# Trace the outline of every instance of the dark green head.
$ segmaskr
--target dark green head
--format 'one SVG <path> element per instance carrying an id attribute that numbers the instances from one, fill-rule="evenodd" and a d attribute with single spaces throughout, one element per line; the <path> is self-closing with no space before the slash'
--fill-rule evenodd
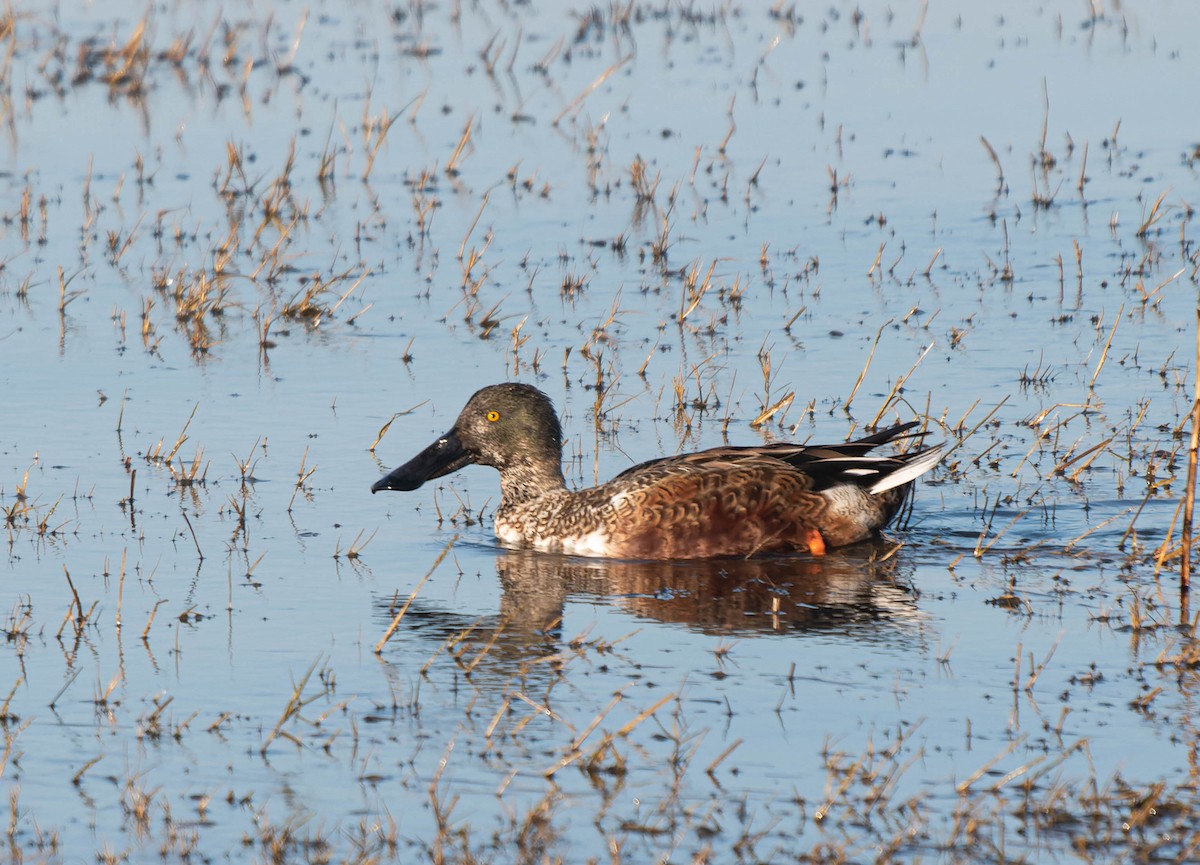
<path id="1" fill-rule="evenodd" d="M 514 466 L 548 464 L 560 471 L 562 439 L 561 427 L 549 398 L 533 386 L 517 383 L 504 383 L 483 388 L 472 396 L 449 431 L 404 465 L 396 469 L 373 485 L 372 492 L 383 490 L 415 490 L 428 481 L 453 472 L 471 463 L 492 466 L 502 471 Z"/>

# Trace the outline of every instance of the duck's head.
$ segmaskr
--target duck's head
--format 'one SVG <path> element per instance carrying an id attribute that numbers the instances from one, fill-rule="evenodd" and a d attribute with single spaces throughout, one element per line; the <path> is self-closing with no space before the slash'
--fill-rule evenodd
<path id="1" fill-rule="evenodd" d="M 372 493 L 384 490 L 412 491 L 428 481 L 451 473 L 471 463 L 492 466 L 502 471 L 516 465 L 549 462 L 557 471 L 561 461 L 561 427 L 549 398 L 537 388 L 521 383 L 505 383 L 482 388 L 471 397 L 451 429 L 409 461 L 374 483 Z"/>

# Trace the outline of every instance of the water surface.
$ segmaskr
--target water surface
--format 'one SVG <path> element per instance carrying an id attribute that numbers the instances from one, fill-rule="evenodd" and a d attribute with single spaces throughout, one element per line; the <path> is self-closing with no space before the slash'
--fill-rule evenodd
<path id="1" fill-rule="evenodd" d="M 1178 501 L 1184 490 L 1196 338 L 1195 129 L 1187 110 L 1197 69 L 1195 9 L 1172 3 L 959 8 L 654 6 L 260 4 L 241 10 L 183 2 L 70 10 L 20 4 L 8 12 L 0 290 L 3 410 L 0 498 L 6 517 L 0 662 L 9 858 L 26 861 L 834 861 L 1187 860 L 1195 848 L 1195 640 L 1177 591 Z M 919 490 L 910 518 L 880 542 L 813 557 L 659 564 L 598 562 L 499 549 L 489 530 L 499 488 L 490 469 L 472 468 L 413 494 L 369 495 L 370 483 L 445 430 L 476 387 L 508 378 L 537 383 L 563 413 L 570 483 L 594 484 L 643 459 L 721 443 L 845 438 L 874 423 L 922 416 L 955 449 Z M 399 628 L 375 649 L 410 596 Z"/>

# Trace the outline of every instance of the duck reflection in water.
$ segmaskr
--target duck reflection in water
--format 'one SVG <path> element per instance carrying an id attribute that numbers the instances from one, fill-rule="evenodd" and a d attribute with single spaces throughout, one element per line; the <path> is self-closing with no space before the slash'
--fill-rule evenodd
<path id="1" fill-rule="evenodd" d="M 528 662 L 542 660 L 569 649 L 576 635 L 564 629 L 563 619 L 570 603 L 610 603 L 633 617 L 707 633 L 736 636 L 838 634 L 856 643 L 919 644 L 924 638 L 923 620 L 908 576 L 912 570 L 887 542 L 879 541 L 855 545 L 814 560 L 795 557 L 643 562 L 584 559 L 524 550 L 498 551 L 496 567 L 502 589 L 498 615 L 474 621 L 460 613 L 433 609 L 419 597 L 405 615 L 405 629 L 471 647 L 460 656 L 468 659 L 476 682 L 481 673 L 507 677 L 520 672 Z M 390 602 L 383 616 L 390 620 L 394 612 Z"/>
<path id="2" fill-rule="evenodd" d="M 640 618 L 681 625 L 703 632 L 722 634 L 871 629 L 880 624 L 901 624 L 917 615 L 913 590 L 900 576 L 896 559 L 874 563 L 858 548 L 859 555 L 832 554 L 818 561 L 792 557 L 666 562 L 638 562 L 581 560 L 526 551 L 508 551 L 496 561 L 503 592 L 499 619 L 506 626 L 540 630 L 552 639 L 558 637 L 565 603 L 575 597 L 612 598 L 614 604 Z"/>

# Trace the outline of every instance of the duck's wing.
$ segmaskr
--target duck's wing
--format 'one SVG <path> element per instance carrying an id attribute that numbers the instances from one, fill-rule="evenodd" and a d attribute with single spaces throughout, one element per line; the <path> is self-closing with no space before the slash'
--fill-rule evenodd
<path id="1" fill-rule="evenodd" d="M 941 458 L 942 445 L 887 456 L 871 455 L 872 449 L 889 442 L 924 438 L 926 432 L 909 433 L 919 422 L 912 421 L 893 426 L 863 438 L 839 444 L 807 445 L 781 443 L 753 446 L 726 446 L 652 460 L 633 466 L 613 478 L 614 482 L 636 476 L 645 479 L 688 474 L 701 469 L 717 470 L 723 467 L 746 466 L 752 463 L 779 461 L 802 473 L 810 480 L 808 487 L 816 492 L 844 482 L 867 488 L 872 493 L 882 492 L 908 483 L 933 467 Z"/>
<path id="2" fill-rule="evenodd" d="M 915 424 L 903 424 L 856 441 L 833 445 L 806 446 L 779 444 L 754 447 L 723 447 L 649 461 L 628 469 L 605 484 L 569 494 L 568 506 L 603 526 L 608 556 L 663 559 L 806 551 L 819 555 L 829 546 L 841 546 L 868 538 L 891 520 L 902 505 L 913 481 L 941 459 L 941 446 L 913 449 L 897 455 L 872 456 L 871 449 L 904 436 Z"/>

